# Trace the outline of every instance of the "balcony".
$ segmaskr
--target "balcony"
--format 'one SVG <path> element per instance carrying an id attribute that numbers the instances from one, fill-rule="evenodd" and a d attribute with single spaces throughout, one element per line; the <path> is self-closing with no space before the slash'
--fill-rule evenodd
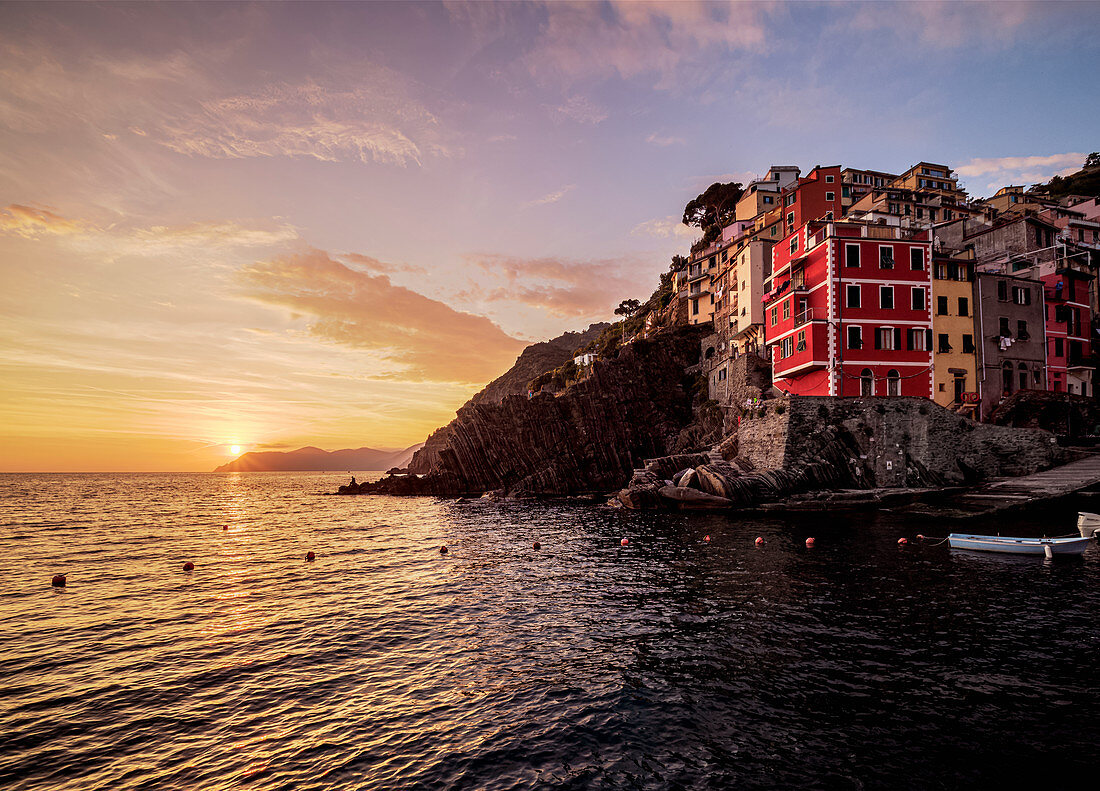
<path id="1" fill-rule="evenodd" d="M 808 308 L 794 316 L 794 326 L 797 327 L 815 320 L 814 312 L 814 308 Z M 822 315 L 818 316 L 816 320 L 825 320 L 824 310 L 818 310 Z"/>

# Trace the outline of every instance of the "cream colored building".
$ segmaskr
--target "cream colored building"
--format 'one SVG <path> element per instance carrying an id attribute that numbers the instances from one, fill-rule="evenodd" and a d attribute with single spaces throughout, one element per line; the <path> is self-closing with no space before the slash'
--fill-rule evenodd
<path id="1" fill-rule="evenodd" d="M 932 305 L 932 346 L 934 373 L 933 396 L 935 402 L 947 408 L 968 414 L 976 412 L 978 400 L 969 401 L 965 394 L 977 394 L 979 390 L 977 374 L 977 347 L 980 341 L 976 328 L 975 315 L 976 311 L 973 284 L 974 261 L 961 258 L 933 255 Z"/>

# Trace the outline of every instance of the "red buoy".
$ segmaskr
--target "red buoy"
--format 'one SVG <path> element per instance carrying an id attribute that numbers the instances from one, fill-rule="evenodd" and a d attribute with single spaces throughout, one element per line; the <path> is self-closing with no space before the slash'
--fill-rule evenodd
<path id="1" fill-rule="evenodd" d="M 66 584 L 66 574 L 59 574 L 52 577 L 52 587 L 64 587 Z"/>
<path id="2" fill-rule="evenodd" d="M 439 549 L 439 554 L 444 555 L 448 553 L 448 549 L 445 545 L 441 545 Z"/>
<path id="3" fill-rule="evenodd" d="M 195 567 L 193 562 L 188 561 L 183 564 L 183 571 L 192 571 Z"/>
<path id="4" fill-rule="evenodd" d="M 807 547 L 811 547 L 815 545 L 815 539 L 812 537 L 808 537 L 805 542 Z"/>
<path id="5" fill-rule="evenodd" d="M 228 526 L 229 525 L 223 525 L 222 528 L 223 531 L 227 531 L 229 529 Z"/>
<path id="6" fill-rule="evenodd" d="M 921 534 L 918 534 L 916 537 L 917 540 L 919 540 L 923 541 L 925 537 Z"/>
<path id="7" fill-rule="evenodd" d="M 707 534 L 704 538 L 704 542 L 709 543 L 711 540 L 710 536 L 708 535 Z"/>
<path id="8" fill-rule="evenodd" d="M 906 545 L 908 544 L 908 540 L 903 537 L 898 539 L 898 545 Z"/>
<path id="9" fill-rule="evenodd" d="M 534 542 L 533 543 L 533 549 L 537 550 L 541 548 L 541 543 L 537 541 L 536 541 Z"/>
<path id="10" fill-rule="evenodd" d="M 620 543 L 622 547 L 628 546 L 629 542 L 630 541 L 626 538 L 622 538 Z"/>
<path id="11" fill-rule="evenodd" d="M 308 551 L 306 554 L 305 558 L 307 561 L 311 561 L 315 560 L 315 553 L 312 551 Z"/>
<path id="12" fill-rule="evenodd" d="M 755 545 L 759 546 L 764 545 L 765 541 L 763 537 L 757 537 L 755 540 Z"/>

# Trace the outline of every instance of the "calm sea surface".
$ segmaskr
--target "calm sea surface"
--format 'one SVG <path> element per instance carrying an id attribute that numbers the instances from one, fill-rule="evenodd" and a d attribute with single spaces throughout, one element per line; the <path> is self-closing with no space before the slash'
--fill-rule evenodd
<path id="1" fill-rule="evenodd" d="M 1100 552 L 1093 546 L 1081 561 L 954 554 L 944 547 L 896 546 L 898 536 L 947 531 L 878 517 L 733 520 L 725 517 L 633 514 L 574 504 L 458 504 L 442 500 L 319 496 L 345 480 L 332 474 L 135 475 L 0 475 L 0 789 L 160 789 L 884 788 L 1095 787 L 1100 739 Z M 50 577 L 68 571 L 68 587 L 51 589 Z M 1045 526 L 1051 534 L 1073 531 L 1067 522 Z"/>

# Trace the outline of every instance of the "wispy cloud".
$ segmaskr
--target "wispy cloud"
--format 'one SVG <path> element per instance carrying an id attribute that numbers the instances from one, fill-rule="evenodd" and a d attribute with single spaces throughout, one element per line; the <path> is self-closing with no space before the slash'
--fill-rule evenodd
<path id="1" fill-rule="evenodd" d="M 698 231 L 683 224 L 681 218 L 672 215 L 665 217 L 648 220 L 638 224 L 631 231 L 631 235 L 640 236 L 647 236 L 668 239 L 678 238 L 691 239 L 698 235 Z"/>
<path id="2" fill-rule="evenodd" d="M 583 96 L 573 95 L 562 104 L 554 108 L 554 113 L 559 117 L 564 117 L 579 123 L 597 125 L 608 118 L 608 111 Z"/>
<path id="3" fill-rule="evenodd" d="M 956 174 L 964 178 L 981 180 L 986 189 L 995 189 L 1009 184 L 1034 183 L 1045 181 L 1056 175 L 1067 175 L 1081 168 L 1087 155 L 1079 151 L 1060 154 L 1046 155 L 1012 156 L 993 158 L 975 158 L 955 167 Z"/>
<path id="4" fill-rule="evenodd" d="M 655 133 L 651 133 L 646 138 L 646 142 L 661 147 L 666 147 L 674 145 L 681 145 L 686 143 L 684 138 L 677 136 L 662 136 Z"/>
<path id="5" fill-rule="evenodd" d="M 248 298 L 308 317 L 311 336 L 346 346 L 378 352 L 393 365 L 390 375 L 408 381 L 432 381 L 482 384 L 494 378 L 510 365 L 525 343 L 510 336 L 485 317 L 458 311 L 445 304 L 392 283 L 387 275 L 359 272 L 337 261 L 323 251 L 313 250 L 254 263 L 241 269 L 240 278 Z"/>
<path id="6" fill-rule="evenodd" d="M 560 189 L 547 194 L 542 197 L 523 204 L 523 208 L 530 208 L 536 206 L 555 203 L 559 201 L 567 194 L 574 189 L 576 185 L 571 184 L 565 186 Z"/>
<path id="7" fill-rule="evenodd" d="M 71 235 L 83 232 L 87 226 L 83 223 L 62 217 L 47 207 L 38 207 L 15 204 L 10 204 L 0 210 L 0 235 L 6 234 L 26 238 L 33 238 L 48 235 Z"/>

